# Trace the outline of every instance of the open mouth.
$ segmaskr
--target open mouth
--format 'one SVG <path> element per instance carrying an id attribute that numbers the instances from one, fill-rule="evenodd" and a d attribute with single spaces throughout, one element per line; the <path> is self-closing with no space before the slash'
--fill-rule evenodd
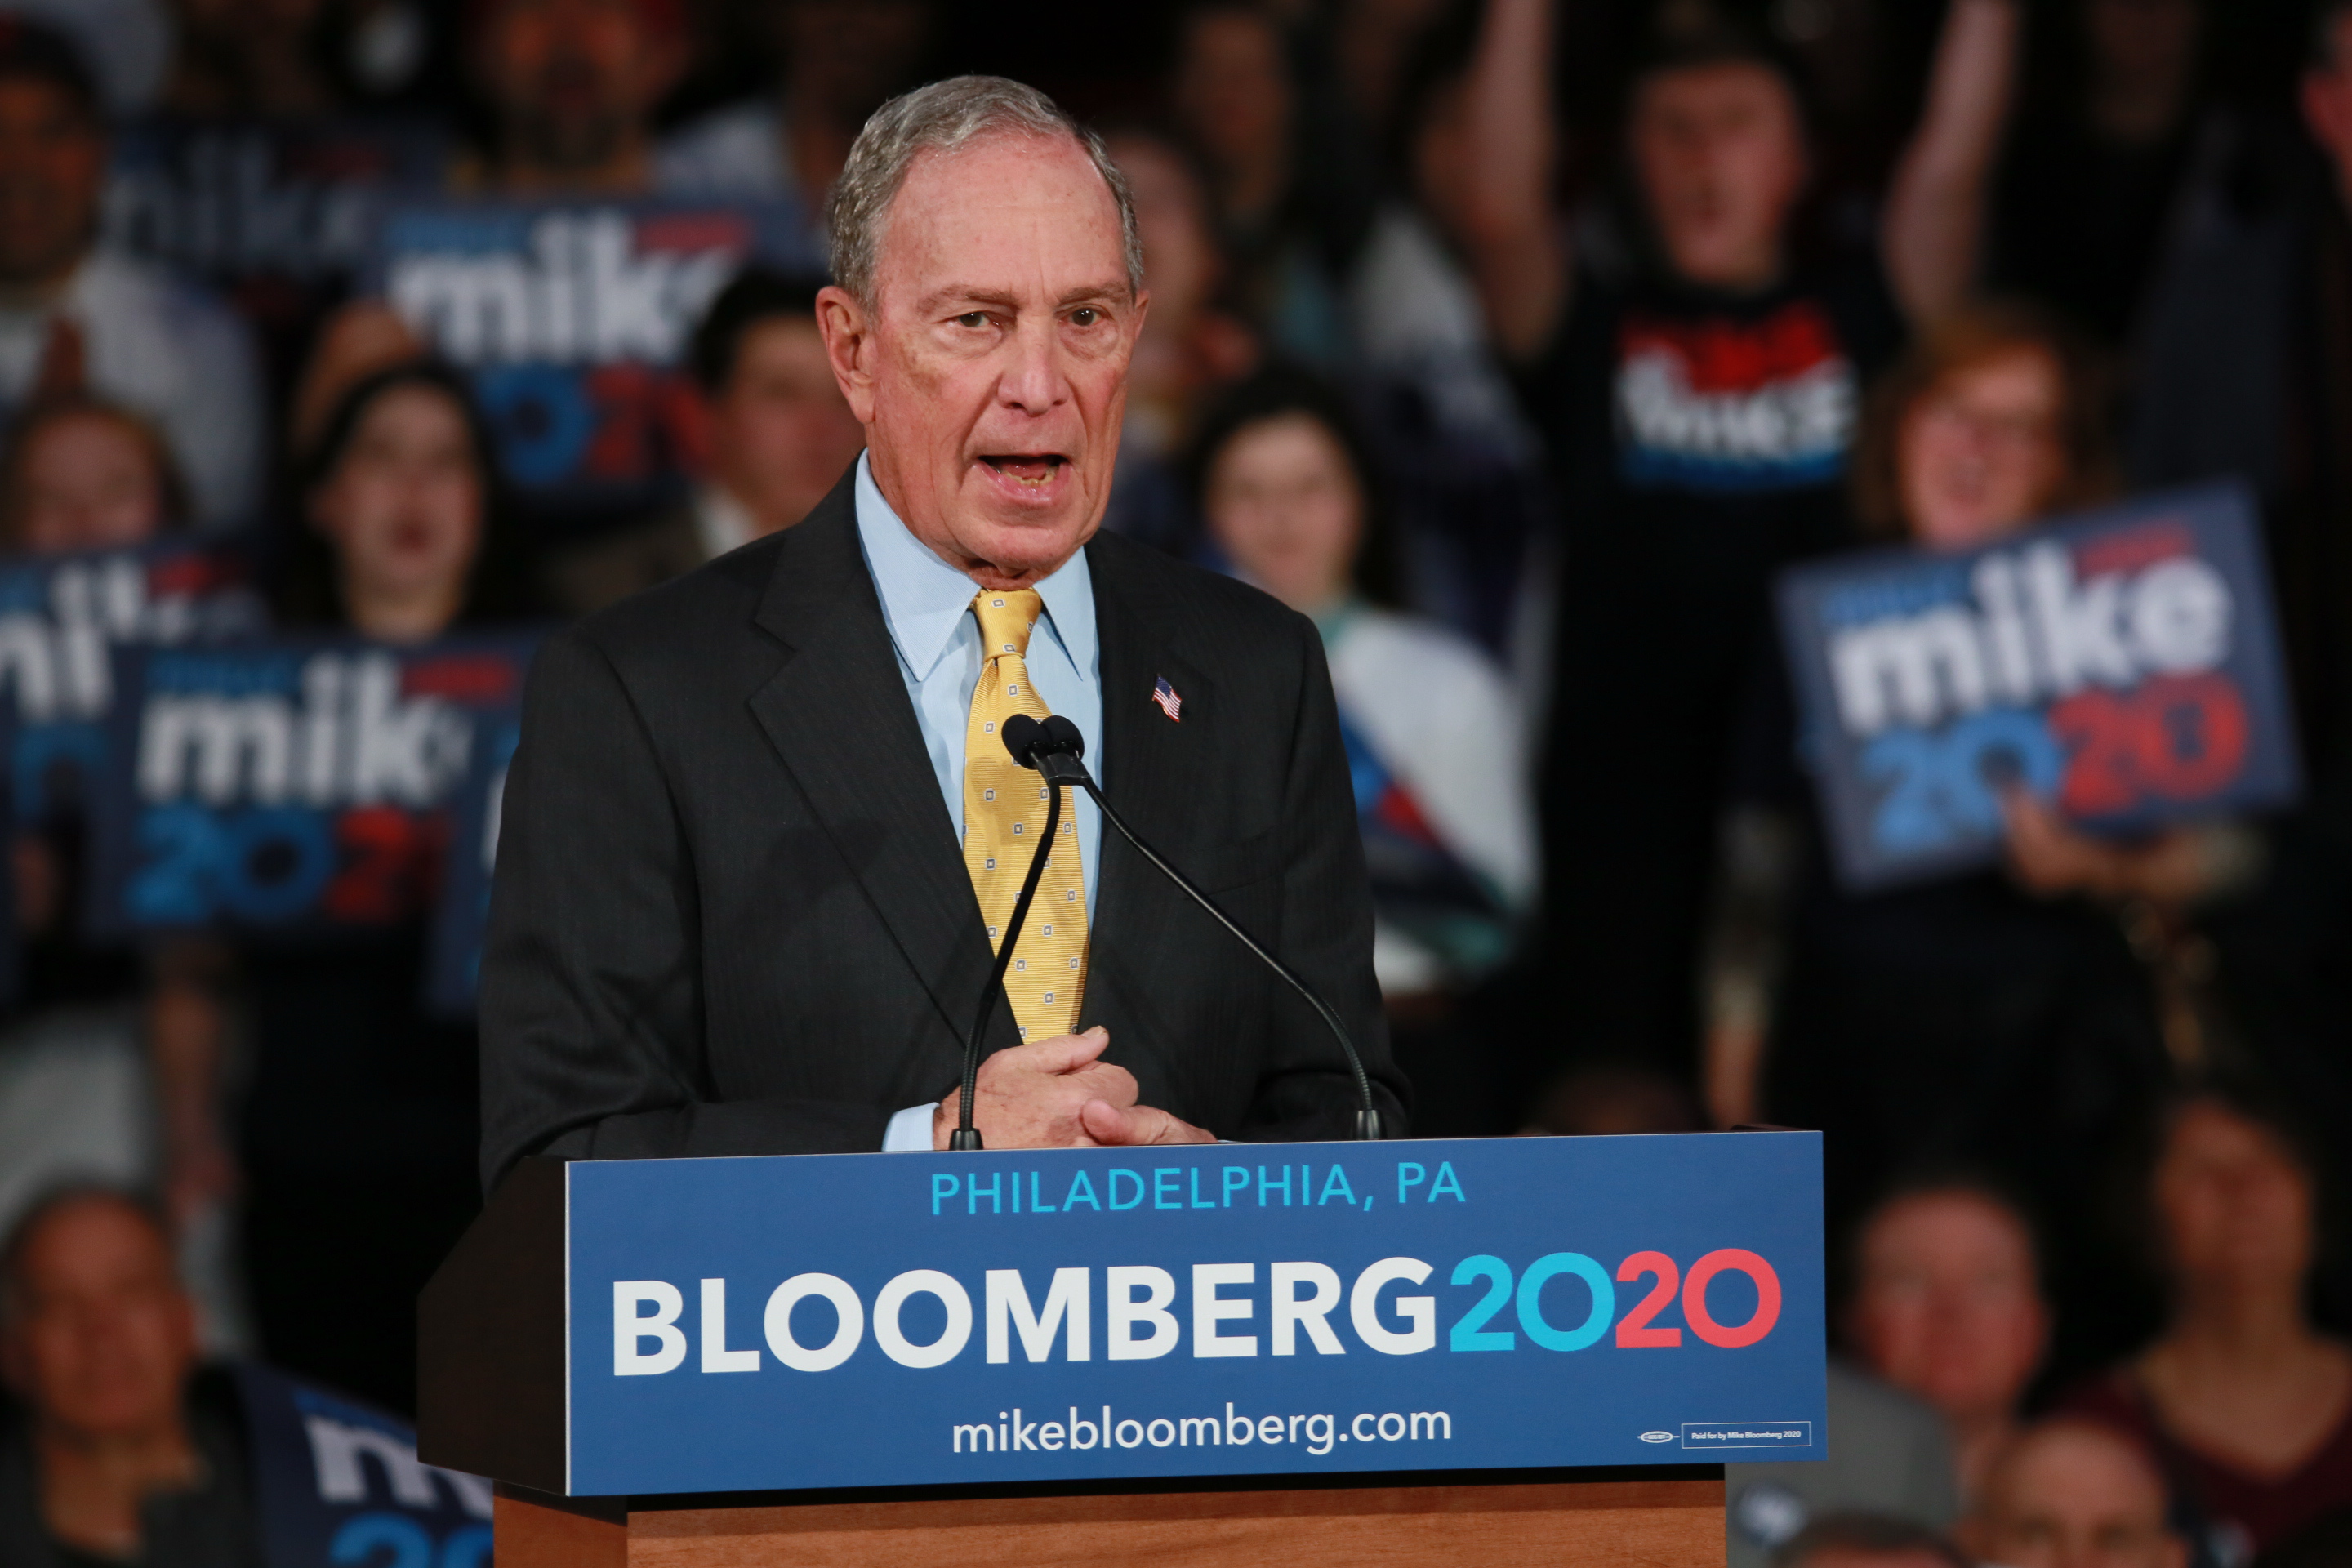
<path id="1" fill-rule="evenodd" d="M 998 474 L 1024 485 L 1036 488 L 1046 487 L 1058 478 L 1063 465 L 1069 460 L 1061 453 L 983 455 L 982 460 Z"/>

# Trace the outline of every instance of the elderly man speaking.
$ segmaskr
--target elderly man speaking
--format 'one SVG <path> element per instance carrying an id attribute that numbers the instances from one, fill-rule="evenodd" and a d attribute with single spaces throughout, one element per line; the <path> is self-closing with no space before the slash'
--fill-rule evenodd
<path id="1" fill-rule="evenodd" d="M 880 109 L 857 139 L 829 206 L 834 281 L 817 305 L 835 374 L 867 436 L 867 451 L 805 521 L 585 621 L 540 654 L 509 782 L 482 984 L 486 1180 L 529 1154 L 615 1158 L 946 1148 L 962 1047 L 1045 818 L 1043 781 L 1005 754 L 999 730 L 1013 713 L 1073 720 L 1114 808 L 1332 1003 L 1362 1048 L 1388 1127 L 1403 1125 L 1371 971 L 1371 912 L 1335 703 L 1314 626 L 1267 596 L 1097 531 L 1111 489 L 1129 362 L 1148 306 L 1129 190 L 1099 142 L 1038 92 L 1003 79 L 964 77 L 919 89 Z M 1016 949 L 977 1085 L 977 1125 L 991 1149 L 1346 1136 L 1358 1100 L 1343 1058 L 1316 1014 L 1101 824 L 1082 795 L 1055 843 Z"/>

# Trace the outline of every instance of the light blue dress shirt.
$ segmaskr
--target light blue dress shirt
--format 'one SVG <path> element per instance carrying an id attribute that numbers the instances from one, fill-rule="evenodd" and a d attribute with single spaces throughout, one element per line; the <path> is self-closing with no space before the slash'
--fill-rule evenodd
<path id="1" fill-rule="evenodd" d="M 866 458 L 861 454 L 855 479 L 855 508 L 860 542 L 946 809 L 961 840 L 964 827 L 962 782 L 970 708 L 982 664 L 979 626 L 970 606 L 979 586 L 912 535 L 874 483 Z M 1086 762 L 1098 779 L 1103 775 L 1099 645 L 1089 571 L 1083 550 L 1036 585 L 1045 607 L 1024 656 L 1034 689 L 1052 712 L 1071 719 L 1087 740 Z M 1098 899 L 1099 810 L 1084 792 L 1072 790 L 1065 798 L 1065 810 L 1074 807 L 1090 930 Z M 930 1149 L 929 1105 L 908 1108 L 893 1117 L 884 1149 Z"/>

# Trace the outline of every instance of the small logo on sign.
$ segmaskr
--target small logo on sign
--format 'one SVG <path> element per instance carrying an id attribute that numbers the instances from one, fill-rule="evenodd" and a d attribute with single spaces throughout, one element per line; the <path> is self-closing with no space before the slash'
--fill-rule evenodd
<path id="1" fill-rule="evenodd" d="M 1639 1440 L 1654 1445 L 1674 1442 L 1676 1434 L 1666 1431 L 1654 1429 L 1639 1435 Z"/>

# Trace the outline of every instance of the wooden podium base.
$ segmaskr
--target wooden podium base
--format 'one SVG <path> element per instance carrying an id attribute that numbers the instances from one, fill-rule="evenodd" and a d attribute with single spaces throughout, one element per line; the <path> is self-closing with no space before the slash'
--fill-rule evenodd
<path id="1" fill-rule="evenodd" d="M 1287 1568 L 1481 1564 L 1580 1564 L 1580 1568 L 1721 1568 L 1725 1562 L 1724 1484 L 1713 1479 L 1611 1480 L 909 1500 L 722 1508 L 635 1509 L 617 1501 L 558 1500 L 500 1486 L 495 1510 L 498 1568 L 849 1568 L 935 1561 L 969 1568 L 1035 1568 L 1120 1562 L 1171 1568 L 1281 1562 Z"/>

